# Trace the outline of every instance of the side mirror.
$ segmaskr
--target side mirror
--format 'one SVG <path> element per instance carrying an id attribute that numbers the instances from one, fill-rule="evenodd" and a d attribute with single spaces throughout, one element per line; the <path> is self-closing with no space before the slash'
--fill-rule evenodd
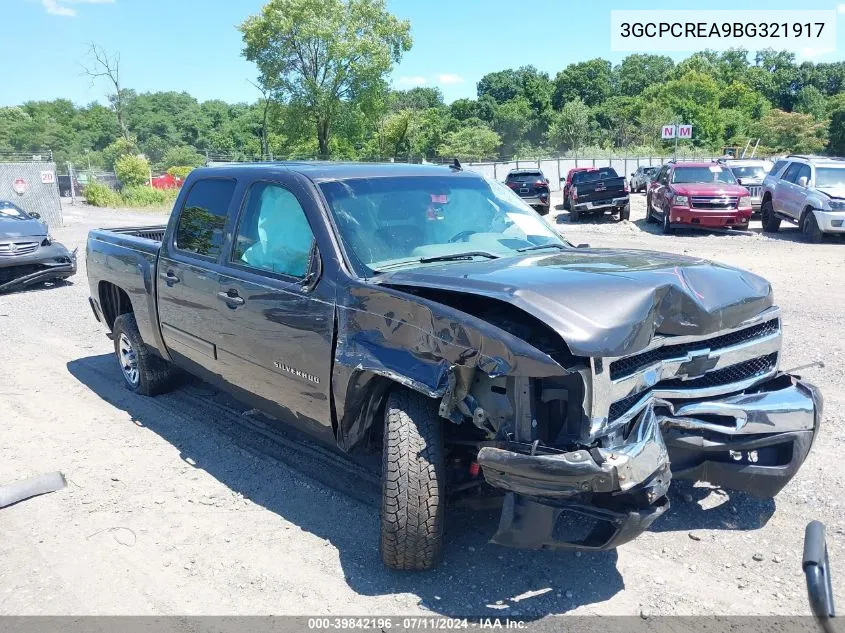
<path id="1" fill-rule="evenodd" d="M 566 181 L 566 177 L 562 177 L 558 180 L 560 180 L 560 182 L 564 182 Z"/>
<path id="2" fill-rule="evenodd" d="M 817 521 L 812 521 L 806 526 L 802 565 L 806 579 L 808 596 L 812 612 L 824 623 L 836 615 L 833 602 L 833 595 L 824 525 Z"/>
<path id="3" fill-rule="evenodd" d="M 632 172 L 630 175 L 632 176 L 630 177 L 634 177 L 635 175 L 636 174 Z"/>
<path id="4" fill-rule="evenodd" d="M 586 243 L 581 243 L 576 246 L 576 248 L 582 249 L 585 248 L 590 248 L 590 245 Z"/>
<path id="5" fill-rule="evenodd" d="M 41 217 L 39 213 L 35 212 L 32 212 L 28 214 L 34 219 L 40 219 Z"/>
<path id="6" fill-rule="evenodd" d="M 302 288 L 304 292 L 311 292 L 316 286 L 319 281 L 322 274 L 322 263 L 319 250 L 315 244 L 311 261 L 311 265 L 307 274 L 300 282 Z"/>
<path id="7" fill-rule="evenodd" d="M 805 176 L 801 176 L 798 181 L 798 185 L 804 188 L 806 188 L 808 184 L 809 179 Z"/>
<path id="8" fill-rule="evenodd" d="M 738 184 L 741 185 L 743 184 L 742 179 L 738 178 L 737 181 Z"/>

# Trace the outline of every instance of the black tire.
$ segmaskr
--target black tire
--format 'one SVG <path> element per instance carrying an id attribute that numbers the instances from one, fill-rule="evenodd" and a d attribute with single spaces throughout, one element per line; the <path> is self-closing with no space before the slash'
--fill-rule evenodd
<path id="1" fill-rule="evenodd" d="M 627 206 L 620 210 L 619 216 L 619 220 L 621 221 L 630 219 L 630 206 Z"/>
<path id="2" fill-rule="evenodd" d="M 646 202 L 646 223 L 651 224 L 656 223 L 656 219 L 653 216 L 653 212 L 651 206 L 651 198 L 647 193 Z"/>
<path id="3" fill-rule="evenodd" d="M 442 423 L 434 401 L 418 393 L 401 387 L 389 395 L 385 409 L 383 449 L 381 525 L 380 551 L 385 565 L 396 570 L 431 570 L 437 563 L 441 552 L 445 507 L 445 479 Z"/>
<path id="4" fill-rule="evenodd" d="M 573 208 L 570 202 L 569 219 L 570 222 L 575 223 L 579 221 L 580 217 L 580 211 Z"/>
<path id="5" fill-rule="evenodd" d="M 549 206 L 541 206 L 537 209 L 538 213 L 542 216 L 545 216 L 549 214 L 550 208 Z"/>
<path id="6" fill-rule="evenodd" d="M 824 235 L 817 223 L 814 213 L 810 210 L 806 211 L 802 220 L 801 227 L 805 242 L 817 244 L 822 242 Z"/>
<path id="7" fill-rule="evenodd" d="M 774 233 L 778 232 L 782 220 L 775 215 L 771 200 L 770 199 L 763 202 L 761 206 L 761 220 L 763 231 L 767 233 Z"/>
<path id="8" fill-rule="evenodd" d="M 668 211 L 664 208 L 662 219 L 662 232 L 667 235 L 672 234 L 675 230 L 671 227 L 670 220 L 670 215 Z"/>
<path id="9" fill-rule="evenodd" d="M 113 334 L 115 353 L 124 378 L 125 385 L 130 390 L 141 395 L 152 396 L 160 394 L 170 390 L 175 386 L 177 373 L 173 365 L 162 359 L 149 349 L 144 343 L 139 332 L 134 314 L 126 313 L 118 316 L 115 320 L 113 328 Z M 131 358 L 124 348 L 128 342 Z M 132 370 L 134 362 L 134 373 Z"/>
<path id="10" fill-rule="evenodd" d="M 564 210 L 570 210 L 570 201 L 568 196 L 564 192 L 563 206 Z"/>

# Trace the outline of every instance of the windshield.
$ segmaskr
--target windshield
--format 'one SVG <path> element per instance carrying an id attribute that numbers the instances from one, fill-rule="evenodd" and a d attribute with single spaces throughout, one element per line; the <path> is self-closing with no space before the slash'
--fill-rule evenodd
<path id="1" fill-rule="evenodd" d="M 385 269 L 421 265 L 420 259 L 481 252 L 488 257 L 515 256 L 521 248 L 550 244 L 550 248 L 571 246 L 549 225 L 504 184 L 490 179 L 443 176 L 410 176 L 323 182 L 320 187 L 330 207 L 342 240 L 353 265 L 365 276 Z"/>
<path id="2" fill-rule="evenodd" d="M 816 187 L 845 187 L 845 167 L 816 167 Z"/>
<path id="3" fill-rule="evenodd" d="M 672 178 L 672 183 L 712 183 L 737 184 L 734 176 L 730 170 L 715 166 L 687 167 L 678 167 L 674 170 Z"/>
<path id="4" fill-rule="evenodd" d="M 659 169 L 659 167 L 654 166 L 656 167 L 647 167 L 643 169 L 643 173 L 647 175 L 655 175 Z"/>
<path id="5" fill-rule="evenodd" d="M 22 220 L 29 220 L 33 218 L 19 208 L 12 204 L 7 202 L 0 202 L 0 217 L 5 218 L 10 218 Z"/>
<path id="6" fill-rule="evenodd" d="M 764 166 L 732 166 L 730 169 L 736 178 L 743 179 L 763 179 L 768 172 Z"/>

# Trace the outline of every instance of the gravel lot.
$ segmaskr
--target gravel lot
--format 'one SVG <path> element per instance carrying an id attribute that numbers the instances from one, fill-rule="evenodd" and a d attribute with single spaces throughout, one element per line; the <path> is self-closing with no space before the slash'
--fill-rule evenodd
<path id="1" fill-rule="evenodd" d="M 268 614 L 397 615 L 427 613 L 537 619 L 556 614 L 809 614 L 800 563 L 804 524 L 813 517 L 825 521 L 837 581 L 836 600 L 845 605 L 845 465 L 843 308 L 845 304 L 845 244 L 840 239 L 809 246 L 789 226 L 774 238 L 762 236 L 757 222 L 749 235 L 662 235 L 644 220 L 644 196 L 633 195 L 632 222 L 588 220 L 572 226 L 566 212 L 557 211 L 558 227 L 574 242 L 606 247 L 631 247 L 692 254 L 749 269 L 770 279 L 783 312 L 786 368 L 822 359 L 827 366 L 801 372 L 823 390 L 826 402 L 824 426 L 800 475 L 774 500 L 760 500 L 728 491 L 674 482 L 671 494 L 672 510 L 637 541 L 602 554 L 542 553 L 511 550 L 487 543 L 497 523 L 496 513 L 449 513 L 444 563 L 434 572 L 411 574 L 390 572 L 382 566 L 377 549 L 377 483 L 356 464 L 336 457 L 263 419 L 201 382 L 191 382 L 171 394 L 149 400 L 126 391 L 103 329 L 90 314 L 84 259 L 85 235 L 90 227 L 163 223 L 165 216 L 65 206 L 66 226 L 53 233 L 69 247 L 80 246 L 80 273 L 68 283 L 0 297 L 0 422 L 0 483 L 56 469 L 67 474 L 68 488 L 0 510 L 0 614 Z"/>

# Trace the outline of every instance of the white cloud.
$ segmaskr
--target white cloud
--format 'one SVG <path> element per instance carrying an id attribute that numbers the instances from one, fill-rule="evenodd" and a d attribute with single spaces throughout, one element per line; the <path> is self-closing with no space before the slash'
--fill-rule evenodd
<path id="1" fill-rule="evenodd" d="M 112 4 L 116 0 L 41 0 L 42 5 L 48 14 L 52 15 L 68 17 L 73 17 L 77 15 L 77 9 L 67 5 L 80 4 Z"/>
<path id="2" fill-rule="evenodd" d="M 839 4 L 838 7 L 838 13 L 841 14 L 845 15 L 845 4 Z"/>
<path id="3" fill-rule="evenodd" d="M 816 58 L 831 52 L 835 52 L 834 49 L 827 48 L 805 47 L 798 52 L 798 57 L 802 59 L 809 59 Z"/>
<path id="4" fill-rule="evenodd" d="M 398 83 L 401 85 L 420 86 L 426 83 L 426 79 L 421 76 L 403 76 L 399 78 Z"/>
<path id="5" fill-rule="evenodd" d="M 441 84 L 446 85 L 450 85 L 463 83 L 464 79 L 460 76 L 456 74 L 446 73 L 448 74 L 442 74 L 438 76 L 438 80 Z"/>

